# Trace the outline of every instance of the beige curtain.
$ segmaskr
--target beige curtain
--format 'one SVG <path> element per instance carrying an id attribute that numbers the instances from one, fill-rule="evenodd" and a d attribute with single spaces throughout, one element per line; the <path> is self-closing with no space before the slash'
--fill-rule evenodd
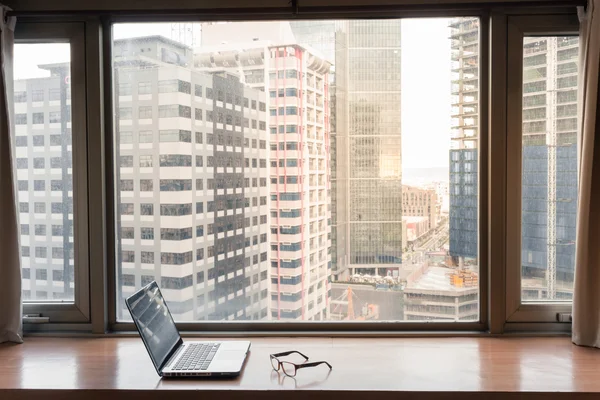
<path id="1" fill-rule="evenodd" d="M 581 134 L 579 144 L 579 185 L 575 279 L 574 288 L 572 339 L 575 344 L 587 346 L 600 347 L 600 113 L 598 107 L 600 103 L 599 95 L 600 55 L 600 0 L 589 0 L 587 12 L 580 12 L 581 21 L 580 42 L 580 75 L 579 98 L 581 106 Z"/>
<path id="2" fill-rule="evenodd" d="M 20 266 L 18 220 L 14 187 L 14 178 L 11 146 L 13 79 L 12 75 L 14 30 L 15 18 L 5 18 L 6 9 L 0 4 L 0 343 L 7 341 L 22 342 L 21 266 Z"/>

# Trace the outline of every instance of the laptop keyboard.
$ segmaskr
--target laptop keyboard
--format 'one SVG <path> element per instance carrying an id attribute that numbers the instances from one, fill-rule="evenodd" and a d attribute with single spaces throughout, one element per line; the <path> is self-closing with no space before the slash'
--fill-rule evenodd
<path id="1" fill-rule="evenodd" d="M 187 345 L 186 346 L 186 350 L 174 366 L 172 370 L 183 371 L 206 370 L 214 357 L 220 345 L 217 343 L 192 343 Z"/>

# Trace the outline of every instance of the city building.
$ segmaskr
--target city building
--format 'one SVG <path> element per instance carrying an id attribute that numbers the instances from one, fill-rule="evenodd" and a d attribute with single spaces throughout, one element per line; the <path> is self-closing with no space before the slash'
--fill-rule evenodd
<path id="1" fill-rule="evenodd" d="M 435 190 L 403 185 L 402 188 L 402 204 L 403 216 L 410 217 L 424 217 L 428 220 L 427 227 L 428 230 L 436 228 L 438 221 L 438 206 L 437 195 Z"/>
<path id="2" fill-rule="evenodd" d="M 525 39 L 523 50 L 523 126 L 522 237 L 521 260 L 523 278 L 536 280 L 545 290 L 537 291 L 523 289 L 523 299 L 572 299 L 572 285 L 574 272 L 577 200 L 577 95 L 579 43 L 579 37 L 555 37 L 531 37 Z"/>
<path id="3" fill-rule="evenodd" d="M 19 210 L 23 300 L 72 300 L 74 296 L 74 243 L 73 204 L 72 141 L 70 109 L 71 101 L 69 79 L 70 63 L 39 65 L 39 69 L 48 71 L 47 77 L 18 80 L 14 81 L 15 138 L 14 147 Z"/>
<path id="4" fill-rule="evenodd" d="M 402 191 L 401 136 L 401 20 L 350 20 L 341 22 L 336 39 L 336 133 L 337 221 L 337 248 L 347 249 L 350 274 L 363 273 L 386 276 L 388 272 L 398 271 L 402 262 L 402 205 L 399 200 Z M 339 243 L 346 240 L 345 248 Z"/>
<path id="5" fill-rule="evenodd" d="M 478 152 L 479 128 L 478 106 L 479 102 L 479 18 L 458 18 L 451 21 L 450 28 L 451 33 L 452 81 L 451 91 L 452 99 L 452 110 L 451 147 L 449 155 L 449 184 L 449 209 L 450 255 L 458 259 L 456 263 L 463 264 L 465 258 L 476 259 L 478 254 Z"/>
<path id="6" fill-rule="evenodd" d="M 153 280 L 158 282 L 177 320 L 235 320 L 268 319 L 269 265 L 268 133 L 266 129 L 266 94 L 240 83 L 239 77 L 223 71 L 209 73 L 192 70 L 192 49 L 164 37 L 155 36 L 114 41 L 114 64 L 117 154 L 116 171 L 118 213 L 117 218 L 119 295 L 120 299 Z M 119 318 L 128 315 L 121 304 Z"/>
<path id="7" fill-rule="evenodd" d="M 547 37 L 525 37 L 523 49 L 523 115 L 522 180 L 522 240 L 521 257 L 524 299 L 571 299 L 574 264 L 576 210 L 577 204 L 577 93 L 578 37 Z M 453 79 L 452 85 L 453 107 L 452 149 L 450 153 L 450 254 L 459 259 L 459 264 L 466 258 L 477 258 L 478 146 L 478 73 L 479 21 L 475 18 L 454 19 L 451 24 Z"/>
<path id="8" fill-rule="evenodd" d="M 267 101 L 270 159 L 270 203 L 271 251 L 270 255 L 271 301 L 272 318 L 278 320 L 322 320 L 328 318 L 329 312 L 331 266 L 330 243 L 330 180 L 329 81 L 330 63 L 295 42 L 288 22 L 236 23 L 236 30 L 224 24 L 203 24 L 202 46 L 194 56 L 194 67 L 201 71 L 226 70 L 239 75 L 246 85 L 267 94 Z M 248 43 L 240 42 L 239 37 L 252 38 Z"/>
<path id="9" fill-rule="evenodd" d="M 333 272 L 335 280 L 343 280 L 356 273 L 387 275 L 388 270 L 397 271 L 402 261 L 402 208 L 397 199 L 401 194 L 401 22 L 397 20 L 351 20 L 347 21 L 292 21 L 294 33 L 301 44 L 306 43 L 322 51 L 330 59 L 334 50 L 334 79 L 335 95 L 332 101 L 332 140 L 331 144 L 332 188 L 332 249 Z"/>
<path id="10" fill-rule="evenodd" d="M 326 60 L 332 63 L 329 75 L 330 132 L 331 218 L 331 249 L 332 281 L 345 281 L 349 279 L 349 256 L 348 252 L 349 240 L 348 215 L 348 177 L 346 116 L 348 108 L 344 85 L 340 85 L 335 73 L 335 64 L 347 65 L 346 38 L 345 29 L 348 25 L 341 21 L 321 20 L 306 20 L 302 21 L 291 21 L 290 24 L 297 43 L 303 46 L 307 46 L 320 52 Z M 338 167 L 338 159 L 341 161 Z"/>
<path id="11" fill-rule="evenodd" d="M 429 224 L 430 226 L 429 218 L 424 216 L 403 216 L 403 242 L 405 248 L 411 242 L 430 232 Z"/>
<path id="12" fill-rule="evenodd" d="M 425 263 L 413 271 L 407 278 L 407 284 L 404 290 L 404 319 L 408 321 L 477 321 L 479 316 L 478 276 L 476 272 L 464 271 L 438 266 L 430 266 Z"/>

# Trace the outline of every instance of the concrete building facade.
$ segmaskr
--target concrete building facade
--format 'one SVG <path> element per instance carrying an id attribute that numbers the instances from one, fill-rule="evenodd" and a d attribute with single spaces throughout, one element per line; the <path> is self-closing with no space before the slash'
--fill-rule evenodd
<path id="1" fill-rule="evenodd" d="M 246 85 L 267 94 L 267 101 L 270 159 L 270 216 L 271 238 L 270 267 L 271 287 L 271 317 L 276 320 L 322 320 L 328 318 L 329 312 L 331 264 L 330 217 L 330 178 L 329 81 L 330 63 L 294 42 L 289 23 L 284 22 L 262 23 L 236 23 L 236 29 L 232 30 L 224 24 L 203 24 L 202 47 L 195 56 L 195 69 L 206 71 L 225 69 L 240 76 Z M 239 36 L 253 38 L 249 43 L 239 43 Z"/>
<path id="2" fill-rule="evenodd" d="M 436 191 L 433 189 L 425 189 L 406 185 L 402 185 L 402 203 L 403 215 L 406 217 L 426 217 L 428 220 L 428 229 L 433 229 L 437 227 L 438 219 L 438 203 Z"/>
<path id="3" fill-rule="evenodd" d="M 73 214 L 74 210 L 73 193 L 74 180 L 73 171 L 73 141 L 71 121 L 70 63 L 39 65 L 40 69 L 48 71 L 47 77 L 18 80 L 14 82 L 14 107 L 15 127 L 14 148 L 18 205 L 19 210 L 23 300 L 59 300 L 72 301 L 74 297 L 74 273 L 75 251 Z"/>
<path id="4" fill-rule="evenodd" d="M 119 295 L 120 299 L 154 279 L 158 282 L 176 319 L 183 320 L 237 320 L 268 319 L 269 293 L 268 158 L 265 94 L 242 84 L 238 77 L 222 71 L 203 73 L 192 70 L 191 49 L 161 36 L 114 41 L 114 50 L 117 147 L 118 257 Z M 119 318 L 127 315 L 121 302 Z"/>

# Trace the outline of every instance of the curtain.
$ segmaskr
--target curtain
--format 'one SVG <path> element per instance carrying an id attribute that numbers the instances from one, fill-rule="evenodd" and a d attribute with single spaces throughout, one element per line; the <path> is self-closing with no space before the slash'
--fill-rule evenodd
<path id="1" fill-rule="evenodd" d="M 14 176 L 11 147 L 13 79 L 12 75 L 14 30 L 15 18 L 6 18 L 6 8 L 0 5 L 0 343 L 9 341 L 22 343 L 21 270 L 19 248 L 19 237 L 16 202 L 14 187 Z"/>
<path id="2" fill-rule="evenodd" d="M 599 94 L 600 58 L 600 0 L 589 0 L 587 13 L 580 12 L 581 27 L 580 38 L 580 60 L 579 71 L 580 75 L 579 96 L 581 111 L 579 150 L 579 187 L 574 291 L 573 302 L 573 311 L 572 340 L 577 345 L 600 347 L 600 114 L 598 108 L 600 104 Z"/>

